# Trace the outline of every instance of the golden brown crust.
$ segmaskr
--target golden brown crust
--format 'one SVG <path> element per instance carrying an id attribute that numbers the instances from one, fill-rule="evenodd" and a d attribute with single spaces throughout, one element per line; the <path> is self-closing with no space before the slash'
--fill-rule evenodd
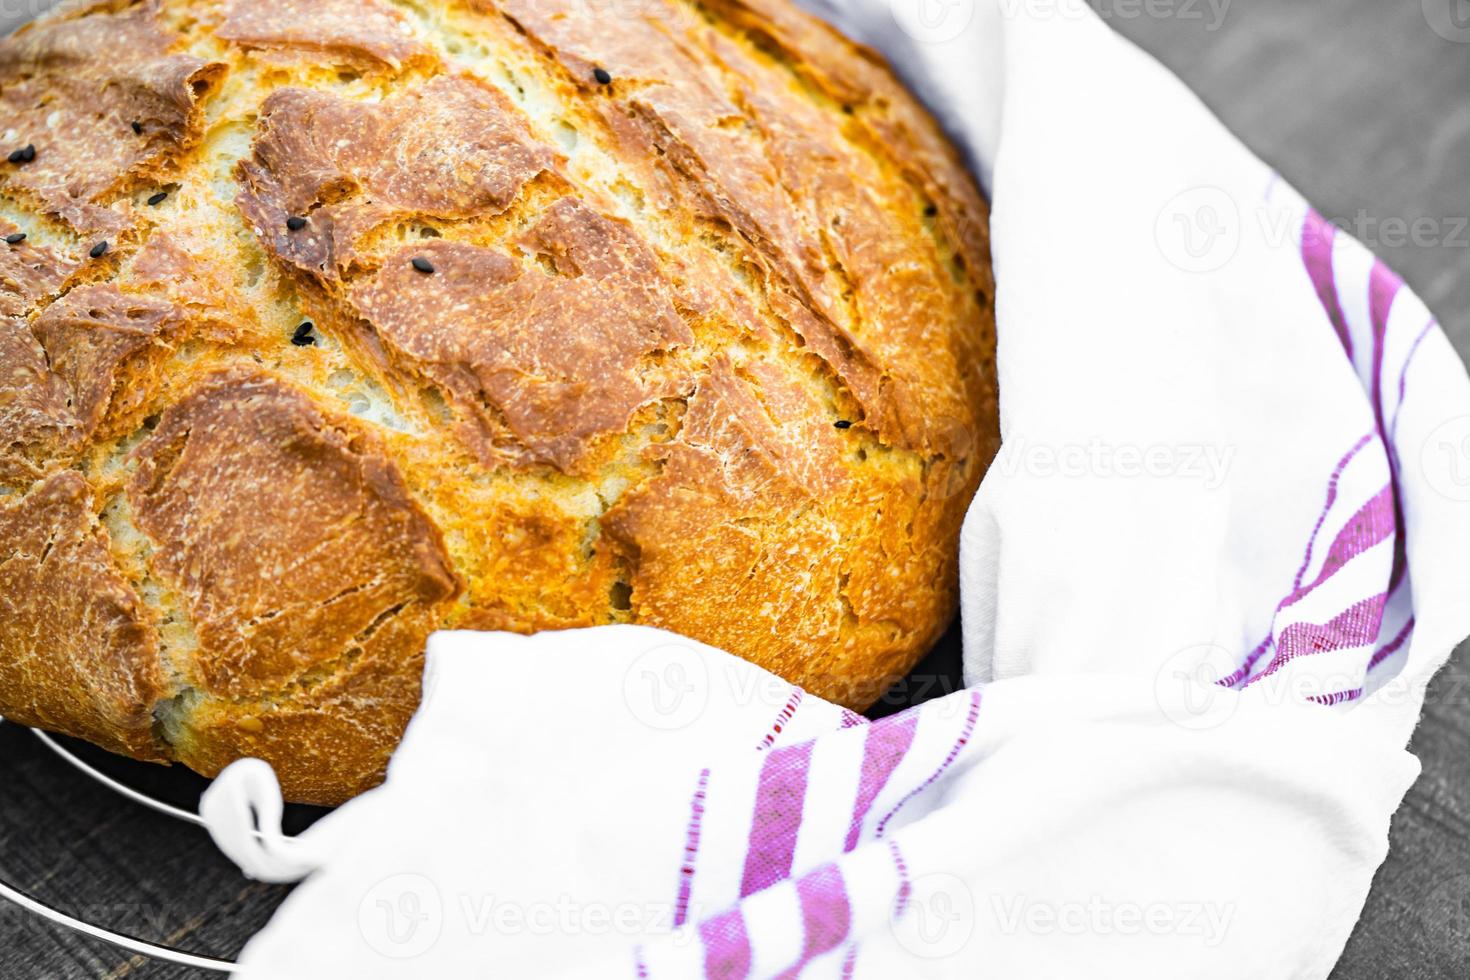
<path id="1" fill-rule="evenodd" d="M 178 760 L 211 777 L 241 757 L 262 758 L 272 765 L 287 796 L 297 802 L 330 805 L 340 803 L 380 782 L 391 754 L 419 702 L 424 645 L 435 619 L 430 611 L 412 605 L 363 638 L 352 656 L 309 684 L 299 685 L 256 700 L 235 701 L 218 698 L 185 698 L 164 715 L 165 733 Z"/>
<path id="2" fill-rule="evenodd" d="M 668 288 L 646 246 L 619 224 L 568 198 L 557 203 L 521 237 L 521 245 L 547 260 L 548 272 L 532 260 L 530 267 L 495 250 L 437 240 L 391 255 L 376 275 L 353 290 L 351 303 L 403 365 L 438 383 L 478 424 L 477 445 L 485 462 L 548 463 L 571 472 L 596 437 L 625 432 L 634 413 L 649 401 L 679 392 L 678 378 L 660 377 L 647 364 L 652 356 L 692 342 L 692 335 L 667 298 Z M 412 258 L 428 260 L 436 272 L 427 276 L 411 266 Z"/>
<path id="3" fill-rule="evenodd" d="M 217 36 L 252 49 L 292 53 L 303 57 L 375 61 L 394 68 L 416 62 L 434 62 L 433 52 L 416 39 L 406 19 L 393 7 L 377 0 L 228 0 Z"/>
<path id="4" fill-rule="evenodd" d="M 238 369 L 211 378 L 163 415 L 154 433 L 133 453 L 137 468 L 126 490 L 138 527 L 153 540 L 153 567 L 184 600 L 199 642 L 188 681 L 209 693 L 232 698 L 253 696 L 298 682 L 308 671 L 353 652 L 388 620 L 413 603 L 431 605 L 452 596 L 457 588 L 438 530 L 412 501 L 396 469 L 369 435 L 325 416 L 304 394 L 268 376 Z"/>
<path id="5" fill-rule="evenodd" d="M 68 403 L 64 383 L 50 372 L 44 352 L 23 318 L 0 316 L 0 481 L 17 485 L 38 477 L 47 461 L 78 445 L 78 423 Z"/>
<path id="6" fill-rule="evenodd" d="M 841 438 L 821 417 L 809 394 L 773 372 L 747 380 L 737 376 L 728 361 L 717 361 L 690 401 L 678 442 L 654 450 L 661 458 L 661 473 L 619 502 L 605 521 L 608 531 L 637 549 L 640 557 L 631 585 L 633 607 L 637 620 L 671 627 L 715 645 L 735 650 L 792 651 L 792 655 L 771 657 L 770 668 L 800 684 L 821 686 L 820 658 L 796 652 L 830 650 L 838 641 L 842 618 L 841 571 L 844 544 L 838 527 L 824 512 L 820 501 L 829 499 L 846 475 L 838 462 Z"/>
<path id="7" fill-rule="evenodd" d="M 74 471 L 61 471 L 45 479 L 16 501 L 0 501 L 0 652 L 0 689 L 5 690 L 4 716 L 14 722 L 68 732 L 138 758 L 160 760 L 166 757 L 152 731 L 152 709 L 166 689 L 155 627 L 131 585 L 116 566 L 92 508 L 92 492 L 85 479 Z"/>
<path id="8" fill-rule="evenodd" d="M 44 349 L 51 373 L 66 386 L 69 407 L 76 416 L 82 435 L 89 438 L 98 432 L 107 414 L 126 416 L 147 402 L 153 380 L 146 371 L 128 370 L 152 354 L 158 357 L 189 319 L 183 310 L 165 301 L 125 294 L 114 284 L 99 284 L 77 287 L 48 307 L 32 321 L 31 330 Z"/>
<path id="9" fill-rule="evenodd" d="M 201 137 L 201 100 L 222 76 L 224 65 L 167 52 L 173 38 L 159 23 L 160 0 L 130 4 L 97 2 L 25 26 L 0 48 L 0 109 L 15 148 L 34 146 L 35 159 L 5 168 L 5 190 L 31 199 L 81 232 L 112 234 L 128 226 L 128 219 L 105 206 L 107 196 L 147 175 L 161 173 Z"/>
<path id="10" fill-rule="evenodd" d="M 33 162 L 0 166 L 0 201 L 32 237 L 0 250 L 0 511 L 0 569 L 18 574 L 11 626 L 0 625 L 0 710 L 146 758 L 179 760 L 209 775 L 243 754 L 270 760 L 291 799 L 336 803 L 375 783 L 418 698 L 424 639 L 436 627 L 535 631 L 621 622 L 651 623 L 730 649 L 827 697 L 860 709 L 914 664 L 954 614 L 958 526 L 997 440 L 986 206 L 954 151 L 877 58 L 780 0 L 648 0 L 631 13 L 530 0 L 452 0 L 427 6 L 374 0 L 93 0 L 67 6 L 0 45 L 0 130 L 38 149 Z M 59 650 L 57 683 L 36 680 L 35 637 L 67 602 L 86 610 Z M 39 514 L 74 546 L 29 572 Z M 111 649 L 85 631 L 117 622 Z M 87 255 L 101 234 L 113 236 L 105 256 Z"/>
<path id="11" fill-rule="evenodd" d="M 364 105 L 305 90 L 289 89 L 273 92 L 264 103 L 253 158 L 240 166 L 245 189 L 238 203 L 272 253 L 314 275 L 335 279 L 352 262 L 358 237 L 390 217 L 419 214 L 448 219 L 502 212 L 526 183 L 551 165 L 550 151 L 532 140 L 524 122 L 503 93 L 463 77 L 438 76 L 425 84 L 377 105 Z M 309 216 L 309 224 L 298 233 L 285 226 L 290 216 Z"/>
<path id="12" fill-rule="evenodd" d="M 49 460 L 66 454 L 79 444 L 78 422 L 69 402 L 65 384 L 51 372 L 45 351 L 23 318 L 27 310 L 62 287 L 73 266 L 46 248 L 24 241 L 0 247 L 0 482 L 18 484 L 37 478 Z M 16 226 L 0 220 L 0 238 L 17 232 Z"/>

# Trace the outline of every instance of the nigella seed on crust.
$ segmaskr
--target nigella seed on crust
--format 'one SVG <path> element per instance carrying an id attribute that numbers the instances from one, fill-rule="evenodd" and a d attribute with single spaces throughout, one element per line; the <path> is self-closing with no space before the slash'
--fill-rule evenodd
<path id="1" fill-rule="evenodd" d="M 131 122 L 131 127 L 134 133 L 140 135 L 143 133 L 143 128 L 140 122 L 136 120 Z"/>
<path id="2" fill-rule="evenodd" d="M 160 191 L 147 198 L 147 204 L 151 206 L 156 206 L 162 203 L 168 196 L 168 192 L 164 191 Z"/>
<path id="3" fill-rule="evenodd" d="M 431 274 L 435 272 L 435 268 L 429 260 L 421 256 L 416 256 L 411 261 L 412 267 L 419 272 L 425 274 Z"/>
<path id="4" fill-rule="evenodd" d="M 298 231 L 302 229 L 306 226 L 307 222 L 305 218 L 300 216 L 290 216 L 286 222 L 286 227 L 291 231 Z"/>
<path id="5" fill-rule="evenodd" d="M 33 144 L 28 144 L 25 147 L 12 151 L 8 157 L 9 162 L 13 164 L 26 163 L 32 162 L 36 156 L 36 150 Z"/>
<path id="6" fill-rule="evenodd" d="M 312 333 L 314 326 L 313 321 L 307 320 L 298 325 L 293 334 L 291 339 L 291 343 L 296 346 L 311 346 L 315 344 L 316 340 Z"/>
<path id="7" fill-rule="evenodd" d="M 834 427 L 841 430 L 849 429 L 853 424 L 851 420 L 842 419 L 834 422 Z"/>
<path id="8" fill-rule="evenodd" d="M 102 258 L 108 251 L 110 246 L 109 242 L 104 240 L 97 243 L 89 250 L 89 256 L 94 259 Z"/>
<path id="9" fill-rule="evenodd" d="M 610 73 L 605 69 L 601 67 L 596 67 L 593 71 L 593 77 L 600 85 L 607 85 L 611 83 L 612 77 Z"/>
<path id="10" fill-rule="evenodd" d="M 7 235 L 5 238 L 5 242 L 9 245 L 15 245 L 24 241 L 27 237 L 26 233 L 22 232 L 17 232 Z"/>

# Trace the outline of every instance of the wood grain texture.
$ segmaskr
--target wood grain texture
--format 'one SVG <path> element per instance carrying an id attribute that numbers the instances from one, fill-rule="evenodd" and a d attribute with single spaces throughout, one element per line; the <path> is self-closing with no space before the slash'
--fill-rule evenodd
<path id="1" fill-rule="evenodd" d="M 1440 228 L 1436 243 L 1396 243 L 1383 233 L 1373 245 L 1437 311 L 1461 355 L 1470 355 L 1470 232 L 1451 233 L 1470 205 L 1470 45 L 1449 42 L 1431 30 L 1419 2 L 1370 0 L 1305 3 L 1300 0 L 1231 0 L 1214 28 L 1222 0 L 1166 0 L 1151 7 L 1167 16 L 1145 16 L 1138 0 L 1099 0 L 1114 26 L 1154 53 L 1189 82 L 1224 120 L 1332 218 L 1353 222 L 1361 211 L 1372 227 L 1386 219 L 1431 219 Z M 214 954 L 231 955 L 266 921 L 285 890 L 246 883 L 216 852 L 205 835 L 120 802 L 64 767 L 28 734 L 0 724 L 0 872 L 41 897 L 117 928 Z M 1420 980 L 1470 977 L 1470 651 L 1463 646 L 1430 690 L 1425 716 L 1412 744 L 1425 769 L 1394 820 L 1391 851 L 1333 980 Z M 15 910 L 0 907 L 0 978 L 194 980 L 207 974 L 148 962 L 50 928 Z M 885 711 L 952 687 L 958 657 L 953 633 L 903 690 L 881 703 Z M 137 767 L 161 793 L 191 806 L 200 785 L 185 776 Z"/>

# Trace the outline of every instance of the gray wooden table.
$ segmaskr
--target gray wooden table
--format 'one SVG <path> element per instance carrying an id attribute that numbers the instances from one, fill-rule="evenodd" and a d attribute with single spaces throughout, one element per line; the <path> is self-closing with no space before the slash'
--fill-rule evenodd
<path id="1" fill-rule="evenodd" d="M 1470 2 L 1456 0 L 1097 0 L 1115 27 L 1153 52 L 1187 80 L 1223 118 L 1329 216 L 1360 230 L 1438 313 L 1462 355 L 1470 354 L 1470 187 Z M 231 956 L 269 917 L 285 891 L 244 881 L 201 834 L 120 801 L 68 770 L 24 732 L 0 724 L 0 872 L 54 904 L 114 928 L 202 951 Z M 1470 648 L 1462 648 L 1430 691 L 1427 711 L 1412 745 L 1425 770 L 1394 820 L 1391 851 L 1334 979 L 1470 978 Z M 0 978 L 195 980 L 205 974 L 146 961 L 53 929 L 9 907 L 0 907 Z M 153 789 L 191 807 L 201 784 L 187 776 L 147 770 Z M 1394 231 L 1419 219 L 1435 230 L 1410 242 Z M 924 669 L 953 669 L 952 644 Z"/>

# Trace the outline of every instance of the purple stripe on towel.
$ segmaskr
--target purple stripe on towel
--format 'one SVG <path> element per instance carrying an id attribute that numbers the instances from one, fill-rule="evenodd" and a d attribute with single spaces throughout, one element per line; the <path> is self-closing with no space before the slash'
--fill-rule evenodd
<path id="1" fill-rule="evenodd" d="M 749 975 L 752 959 L 750 943 L 741 910 L 736 907 L 700 924 L 698 931 L 705 950 L 704 963 L 705 976 L 713 980 L 743 980 Z"/>
<path id="2" fill-rule="evenodd" d="M 794 980 L 813 959 L 836 948 L 848 935 L 851 924 L 851 908 L 843 878 L 837 866 L 829 863 L 818 868 L 800 878 L 796 883 L 803 924 L 804 938 L 801 959 L 778 976 L 783 980 Z"/>
<path id="3" fill-rule="evenodd" d="M 1292 591 L 1277 606 L 1273 613 L 1273 633 L 1275 617 L 1281 610 L 1301 597 L 1303 580 L 1312 561 L 1318 537 L 1337 500 L 1341 478 L 1346 469 L 1356 455 L 1372 442 L 1373 432 L 1363 435 L 1337 462 L 1329 478 L 1325 502 L 1309 537 L 1302 561 L 1293 579 Z M 1249 677 L 1259 659 L 1272 648 L 1273 634 L 1269 632 L 1238 670 L 1216 681 L 1218 686 L 1233 687 Z"/>
<path id="4" fill-rule="evenodd" d="M 1368 665 L 1368 669 L 1372 670 L 1399 650 L 1410 636 L 1415 625 L 1415 619 L 1411 616 L 1394 638 L 1388 643 L 1375 652 Z"/>
<path id="5" fill-rule="evenodd" d="M 757 750 L 764 751 L 772 747 L 779 736 L 794 715 L 801 703 L 805 692 L 800 688 L 794 688 L 791 694 L 759 746 Z"/>
<path id="6" fill-rule="evenodd" d="M 1248 676 L 1256 663 L 1271 648 L 1272 636 L 1268 634 L 1248 656 L 1244 664 L 1234 672 L 1216 681 L 1217 686 L 1233 687 Z"/>
<path id="7" fill-rule="evenodd" d="M 1301 246 L 1303 262 L 1321 303 L 1349 359 L 1354 357 L 1353 345 L 1345 320 L 1337 292 L 1333 264 L 1337 229 L 1313 209 L 1309 209 L 1303 225 Z"/>
<path id="8" fill-rule="evenodd" d="M 1374 347 L 1372 370 L 1372 401 L 1379 433 L 1386 441 L 1387 437 L 1384 421 L 1384 410 L 1382 394 L 1382 376 L 1387 326 L 1393 304 L 1403 286 L 1403 281 L 1381 261 L 1375 261 L 1369 280 L 1369 309 Z"/>
<path id="9" fill-rule="evenodd" d="M 1383 362 L 1388 324 L 1394 303 L 1404 286 L 1403 280 L 1383 263 L 1375 260 L 1369 283 L 1369 309 L 1374 345 L 1371 398 L 1378 432 L 1385 446 L 1389 445 L 1383 400 Z M 1398 485 L 1395 453 L 1387 453 L 1393 497 L 1391 504 L 1395 526 L 1395 552 L 1391 574 L 1391 588 L 1395 587 L 1407 568 L 1407 563 L 1402 536 L 1396 533 L 1403 522 L 1398 493 Z"/>
<path id="10" fill-rule="evenodd" d="M 1355 700 L 1361 696 L 1363 692 L 1362 686 L 1350 690 L 1321 695 L 1309 695 L 1306 700 L 1328 706 Z"/>
<path id="11" fill-rule="evenodd" d="M 1274 673 L 1287 663 L 1297 658 L 1318 653 L 1364 646 L 1376 639 L 1380 628 L 1387 596 L 1385 592 L 1358 602 L 1325 624 L 1295 623 L 1283 630 L 1277 645 L 1277 652 L 1268 666 L 1248 681 L 1247 687 Z"/>
<path id="12" fill-rule="evenodd" d="M 1398 388 L 1398 403 L 1395 409 L 1393 421 L 1391 425 L 1390 441 L 1396 444 L 1396 434 L 1398 421 L 1406 394 L 1406 381 L 1408 369 L 1413 362 L 1414 357 L 1423 341 L 1434 327 L 1438 325 L 1436 320 L 1431 317 L 1421 330 L 1412 343 L 1400 369 Z"/>
<path id="13" fill-rule="evenodd" d="M 1312 583 L 1298 588 L 1282 603 L 1281 608 L 1293 605 L 1328 580 L 1352 559 L 1394 535 L 1397 529 L 1394 511 L 1394 496 L 1392 484 L 1385 486 L 1350 518 L 1338 532 L 1324 559 L 1321 570 Z"/>
<path id="14" fill-rule="evenodd" d="M 1371 499 L 1340 529 L 1324 559 L 1322 569 L 1311 583 L 1297 588 L 1278 605 L 1278 613 L 1309 595 L 1353 559 L 1396 533 L 1395 499 L 1392 486 L 1387 485 Z M 1271 644 L 1270 637 L 1255 649 L 1242 667 L 1217 683 L 1231 688 L 1247 677 L 1255 664 Z M 1288 660 L 1302 654 L 1294 653 L 1279 662 L 1282 655 L 1278 652 L 1277 656 L 1260 676 L 1273 672 Z M 1286 636 L 1301 623 L 1287 627 L 1277 645 L 1278 651 L 1286 650 Z M 1376 625 L 1373 633 L 1360 642 L 1367 643 L 1377 638 Z"/>
<path id="15" fill-rule="evenodd" d="M 789 876 L 802 816 L 812 749 L 811 741 L 780 748 L 766 754 L 759 778 L 740 894 L 742 898 L 765 888 Z"/>
<path id="16" fill-rule="evenodd" d="M 981 702 L 981 692 L 977 689 L 970 692 L 970 705 L 966 721 L 961 733 L 942 762 L 924 782 L 910 790 L 904 797 L 900 799 L 878 823 L 875 832 L 875 837 L 882 838 L 888 824 L 907 803 L 938 780 L 956 760 L 972 736 L 978 719 Z"/>
<path id="17" fill-rule="evenodd" d="M 904 758 L 912 744 L 919 712 L 909 711 L 879 721 L 868 728 L 858 789 L 851 821 L 844 847 L 844 852 L 852 851 L 857 845 L 863 823 L 874 801 Z"/>
<path id="18" fill-rule="evenodd" d="M 1362 436 L 1337 463 L 1329 479 L 1326 499 L 1309 539 L 1302 563 L 1295 576 L 1293 585 L 1294 591 L 1300 588 L 1307 569 L 1310 565 L 1317 538 L 1337 499 L 1340 480 L 1347 467 L 1360 451 L 1372 442 L 1372 432 Z"/>
<path id="19" fill-rule="evenodd" d="M 893 913 L 893 917 L 895 921 L 901 918 L 905 913 L 912 894 L 912 885 L 906 861 L 896 840 L 888 839 L 888 845 L 899 879 L 899 886 L 896 893 Z"/>
<path id="20" fill-rule="evenodd" d="M 705 802 L 710 769 L 706 768 L 701 771 L 695 793 L 691 802 L 691 816 L 687 827 L 684 858 L 680 871 L 680 881 L 675 911 L 674 927 L 683 926 L 688 919 L 688 909 L 699 846 L 702 820 L 705 810 Z"/>

